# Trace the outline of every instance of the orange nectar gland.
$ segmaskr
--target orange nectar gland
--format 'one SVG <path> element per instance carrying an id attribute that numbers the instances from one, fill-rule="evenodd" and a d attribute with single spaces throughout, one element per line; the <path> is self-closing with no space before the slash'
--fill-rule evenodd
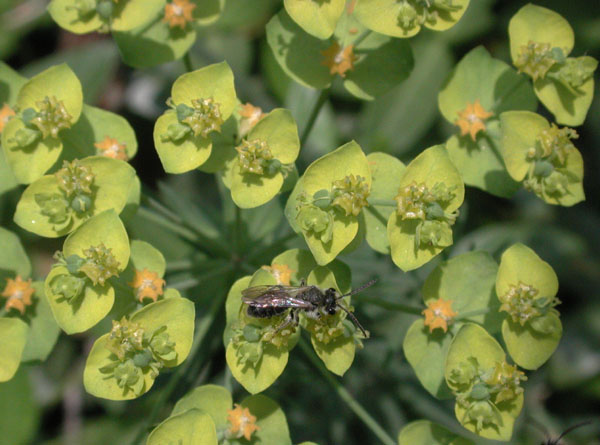
<path id="1" fill-rule="evenodd" d="M 228 411 L 228 421 L 231 425 L 227 432 L 229 437 L 238 439 L 242 437 L 249 441 L 253 433 L 260 430 L 260 427 L 255 424 L 257 418 L 251 414 L 248 408 L 243 408 L 238 404 L 234 404 L 234 409 Z"/>
<path id="2" fill-rule="evenodd" d="M 115 159 L 127 161 L 128 157 L 126 151 L 126 144 L 120 144 L 117 139 L 111 138 L 108 136 L 106 136 L 103 141 L 95 143 L 94 146 L 100 151 L 99 154 L 103 156 Z"/>
<path id="3" fill-rule="evenodd" d="M 7 278 L 7 284 L 1 295 L 8 298 L 5 304 L 5 310 L 15 309 L 19 311 L 23 315 L 24 315 L 26 307 L 32 305 L 32 296 L 35 291 L 31 284 L 32 280 L 23 281 L 20 275 L 17 275 L 15 279 Z"/>
<path id="4" fill-rule="evenodd" d="M 481 105 L 478 98 L 474 103 L 467 103 L 466 108 L 458 113 L 459 117 L 454 123 L 459 126 L 461 131 L 461 137 L 470 134 L 472 140 L 476 141 L 476 136 L 479 131 L 485 131 L 486 127 L 484 121 L 494 114 L 491 112 L 487 112 Z"/>
<path id="5" fill-rule="evenodd" d="M 292 273 L 292 269 L 288 266 L 284 264 L 275 264 L 272 266 L 262 266 L 261 269 L 265 270 L 271 274 L 276 280 L 278 285 L 290 286 L 290 282 Z"/>
<path id="6" fill-rule="evenodd" d="M 128 283 L 134 290 L 137 299 L 141 302 L 146 298 L 156 301 L 160 295 L 163 295 L 163 286 L 165 285 L 165 281 L 159 277 L 157 273 L 148 270 L 144 268 L 142 271 L 136 269 L 134 278 L 132 282 Z"/>
<path id="7" fill-rule="evenodd" d="M 172 2 L 165 5 L 165 13 L 163 21 L 164 22 L 168 23 L 171 28 L 178 26 L 182 29 L 185 29 L 186 25 L 193 20 L 192 12 L 197 6 L 188 0 L 173 0 Z"/>
<path id="8" fill-rule="evenodd" d="M 5 103 L 1 109 L 0 110 L 0 132 L 1 134 L 5 126 L 12 117 L 15 116 L 15 112 Z"/>
<path id="9" fill-rule="evenodd" d="M 325 50 L 321 51 L 321 53 L 324 57 L 321 64 L 328 67 L 331 75 L 339 74 L 343 79 L 346 75 L 346 72 L 354 69 L 354 64 L 358 58 L 353 52 L 353 45 L 349 45 L 343 48 L 339 44 L 336 40 L 330 47 Z"/>
<path id="10" fill-rule="evenodd" d="M 242 136 L 248 133 L 265 115 L 260 107 L 253 106 L 250 102 L 245 104 L 241 105 L 240 118 L 241 116 L 239 132 Z"/>
<path id="11" fill-rule="evenodd" d="M 452 300 L 443 300 L 441 298 L 428 304 L 428 308 L 422 311 L 422 313 L 425 317 L 424 325 L 429 327 L 430 333 L 437 328 L 441 328 L 445 332 L 447 332 L 448 326 L 458 314 L 451 309 Z"/>

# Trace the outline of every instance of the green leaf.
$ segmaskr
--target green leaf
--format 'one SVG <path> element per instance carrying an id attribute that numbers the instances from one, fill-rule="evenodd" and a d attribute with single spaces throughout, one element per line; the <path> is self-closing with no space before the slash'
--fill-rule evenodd
<path id="1" fill-rule="evenodd" d="M 372 177 L 371 192 L 369 196 L 370 199 L 386 200 L 393 200 L 397 193 L 400 185 L 400 180 L 405 169 L 404 164 L 396 158 L 388 154 L 380 152 L 370 153 L 367 157 Z M 370 247 L 378 252 L 386 254 L 390 254 L 390 248 L 387 233 L 387 221 L 394 210 L 393 206 L 370 205 L 364 209 L 364 215 L 366 227 L 366 240 Z"/>
<path id="2" fill-rule="evenodd" d="M 328 41 L 317 38 L 308 34 L 290 18 L 286 12 L 282 10 L 270 20 L 266 27 L 267 41 L 275 58 L 285 73 L 297 82 L 310 88 L 323 89 L 329 86 L 331 82 L 331 76 L 327 67 L 321 64 L 323 57 L 321 52 L 326 50 L 330 45 Z"/>
<path id="3" fill-rule="evenodd" d="M 80 19 L 79 12 L 75 7 L 77 4 L 76 0 L 52 0 L 48 6 L 48 10 L 53 20 L 61 27 L 75 34 L 84 34 L 99 29 L 104 23 L 100 17 L 95 11 L 83 20 Z"/>
<path id="4" fill-rule="evenodd" d="M 60 266 L 52 269 L 46 278 L 44 292 L 55 319 L 60 328 L 68 334 L 73 334 L 85 331 L 94 326 L 108 314 L 114 304 L 115 294 L 114 290 L 108 282 L 103 286 L 98 285 L 94 286 L 90 283 L 86 285 L 83 291 L 83 295 L 80 295 L 74 303 L 69 303 L 62 295 L 53 293 L 51 286 L 54 280 L 60 277 L 69 275 L 68 270 L 64 267 Z"/>
<path id="5" fill-rule="evenodd" d="M 407 360 L 410 364 L 423 387 L 436 398 L 441 399 L 451 398 L 452 394 L 449 389 L 444 379 L 445 362 L 448 351 L 453 338 L 452 333 L 456 333 L 462 324 L 458 323 L 453 325 L 449 328 L 449 332 L 445 332 L 440 329 L 435 329 L 432 333 L 424 324 L 424 320 L 421 318 L 415 320 L 408 330 L 404 338 L 403 345 L 403 349 Z"/>
<path id="6" fill-rule="evenodd" d="M 14 105 L 16 101 L 18 93 L 22 86 L 26 83 L 28 79 L 22 76 L 5 63 L 0 60 L 0 104 Z"/>
<path id="7" fill-rule="evenodd" d="M 14 278 L 15 275 L 19 275 L 24 279 L 30 277 L 32 269 L 30 261 L 20 241 L 19 237 L 12 232 L 0 226 L 0 245 L 2 245 L 2 255 L 0 255 L 0 283 L 4 286 L 7 278 Z"/>
<path id="8" fill-rule="evenodd" d="M 130 263 L 133 268 L 137 270 L 147 269 L 150 271 L 154 272 L 161 278 L 163 277 L 166 269 L 166 260 L 160 251 L 147 242 L 140 240 L 131 240 L 131 250 Z"/>
<path id="9" fill-rule="evenodd" d="M 267 444 L 288 445 L 292 444 L 286 418 L 284 413 L 277 403 L 268 397 L 261 395 L 253 395 L 243 400 L 240 405 L 244 408 L 248 408 L 252 415 L 257 417 L 256 423 L 260 429 L 255 432 L 252 436 L 251 444 Z M 244 440 L 240 440 L 239 443 L 248 443 Z"/>
<path id="10" fill-rule="evenodd" d="M 243 386 L 245 390 L 252 394 L 256 394 L 266 389 L 274 383 L 277 378 L 281 375 L 287 364 L 289 354 L 287 350 L 283 349 L 279 349 L 269 343 L 263 346 L 262 356 L 254 368 L 250 362 L 241 363 L 238 358 L 237 348 L 231 341 L 226 348 L 226 360 L 234 378 Z"/>
<path id="11" fill-rule="evenodd" d="M 26 314 L 29 327 L 26 344 L 21 359 L 22 362 L 35 361 L 33 360 L 45 361 L 52 350 L 59 336 L 60 329 L 55 320 L 49 304 L 44 292 L 44 283 L 36 281 L 31 284 L 35 290 L 34 299 L 34 303 L 31 308 L 28 308 Z"/>
<path id="12" fill-rule="evenodd" d="M 353 69 L 347 72 L 343 82 L 345 88 L 355 96 L 361 99 L 370 100 L 387 92 L 408 78 L 414 66 L 413 54 L 410 45 L 405 41 L 396 39 L 375 33 L 371 33 L 354 48 L 354 53 L 359 57 Z M 360 37 L 356 34 L 349 44 Z"/>
<path id="13" fill-rule="evenodd" d="M 318 0 L 309 0 L 308 2 L 303 0 L 284 0 L 284 6 L 286 11 L 293 20 L 306 32 L 320 39 L 327 39 L 332 35 L 336 27 L 337 22 L 343 13 L 346 4 L 345 0 L 333 0 L 325 2 Z"/>
<path id="14" fill-rule="evenodd" d="M 139 323 L 146 330 L 151 332 L 163 326 L 166 326 L 166 331 L 169 335 L 169 339 L 175 343 L 174 348 L 178 356 L 175 360 L 165 362 L 165 366 L 170 367 L 178 366 L 186 359 L 191 349 L 194 333 L 195 308 L 193 303 L 186 298 L 167 298 L 147 305 L 136 312 L 131 316 L 131 321 Z"/>
<path id="15" fill-rule="evenodd" d="M 0 336 L 3 340 L 0 344 L 0 382 L 5 382 L 11 379 L 15 374 L 19 366 L 24 348 L 27 340 L 28 326 L 21 319 L 17 318 L 0 317 Z"/>
<path id="16" fill-rule="evenodd" d="M 146 68 L 158 65 L 182 58 L 189 50 L 197 39 L 196 29 L 187 25 L 185 29 L 178 27 L 171 27 L 161 19 L 165 15 L 161 13 L 150 25 L 146 25 L 127 31 L 113 32 L 113 36 L 118 46 L 125 63 L 135 68 Z"/>
<path id="17" fill-rule="evenodd" d="M 49 138 L 43 139 L 33 143 L 26 147 L 20 147 L 15 139 L 15 135 L 21 130 L 26 128 L 24 122 L 19 118 L 13 118 L 6 125 L 2 133 L 2 146 L 4 153 L 4 157 L 8 166 L 19 184 L 30 184 L 39 178 L 55 164 L 59 157 L 62 151 L 62 143 L 59 139 Z"/>
<path id="18" fill-rule="evenodd" d="M 298 156 L 300 145 L 296 123 L 288 110 L 280 109 L 275 109 L 265 116 L 252 128 L 247 137 L 248 141 L 260 140 L 264 142 L 270 150 L 274 160 L 278 160 L 282 164 L 289 164 L 294 162 Z M 235 159 L 230 178 L 230 186 L 233 200 L 240 208 L 253 208 L 264 204 L 272 199 L 281 189 L 284 179 L 283 173 L 279 171 L 272 175 L 264 174 L 247 173 L 240 170 L 239 157 Z"/>
<path id="19" fill-rule="evenodd" d="M 445 206 L 444 211 L 450 213 L 456 211 L 462 203 L 464 198 L 464 184 L 459 173 L 450 160 L 446 151 L 442 145 L 436 145 L 425 150 L 409 163 L 405 170 L 400 182 L 400 189 L 414 183 L 423 184 L 430 190 L 438 183 L 443 183 L 449 188 L 454 187 L 454 196 Z M 392 259 L 397 266 L 405 271 L 416 269 L 429 261 L 443 250 L 444 246 L 429 246 L 416 248 L 415 240 L 417 227 L 420 220 L 400 220 L 396 211 L 390 215 L 387 225 L 388 238 L 390 243 Z M 443 244 L 452 243 L 451 232 L 449 241 L 443 240 Z"/>
<path id="20" fill-rule="evenodd" d="M 248 288 L 252 279 L 252 276 L 245 276 L 234 282 L 228 293 L 225 306 L 226 316 L 226 326 L 223 335 L 223 343 L 226 348 L 231 339 L 231 325 L 238 320 L 242 306 L 241 293 L 244 289 Z"/>
<path id="21" fill-rule="evenodd" d="M 449 11 L 443 8 L 436 7 L 435 3 L 428 7 L 419 6 L 419 14 L 414 8 L 417 2 L 412 1 L 399 3 L 395 0 L 361 0 L 355 5 L 354 13 L 358 20 L 371 30 L 383 34 L 395 37 L 407 38 L 415 35 L 422 29 L 417 14 L 422 15 L 424 9 L 439 15 L 432 21 L 425 21 L 424 26 L 432 30 L 443 31 L 455 25 L 464 13 L 470 0 L 458 0 L 451 3 L 457 8 Z M 403 26 L 401 16 L 402 12 L 412 19 Z M 403 8 L 411 8 L 410 12 Z"/>
<path id="22" fill-rule="evenodd" d="M 185 396 L 178 400 L 173 409 L 171 417 L 191 409 L 198 409 L 210 415 L 217 429 L 222 431 L 228 426 L 227 411 L 231 409 L 233 402 L 231 394 L 228 390 L 220 386 L 210 384 L 197 387 L 187 393 Z"/>
<path id="23" fill-rule="evenodd" d="M 126 2 L 120 2 L 115 6 L 114 15 L 110 25 L 112 31 L 127 31 L 141 26 L 147 23 L 161 11 L 164 10 L 164 0 L 129 0 Z"/>
<path id="24" fill-rule="evenodd" d="M 484 326 L 488 332 L 493 333 L 499 332 L 502 318 L 497 309 L 499 305 L 495 290 L 498 265 L 488 252 L 476 251 L 462 254 L 442 263 L 436 267 L 426 279 L 422 288 L 423 300 L 427 304 L 439 298 L 452 301 L 452 309 L 458 313 L 458 317 L 469 312 L 490 309 L 487 313 L 467 317 L 464 321 L 470 321 L 478 323 Z"/>
<path id="25" fill-rule="evenodd" d="M 9 165 L 6 159 L 4 152 L 0 146 L 0 196 L 5 192 L 10 190 L 14 188 L 19 184 Z"/>
<path id="26" fill-rule="evenodd" d="M 427 420 L 418 420 L 410 423 L 403 427 L 399 434 L 398 441 L 398 445 L 416 445 L 420 444 L 435 445 L 472 445 L 472 442 L 457 435 L 439 425 Z"/>
<path id="27" fill-rule="evenodd" d="M 95 155 L 102 155 L 102 151 L 94 144 L 100 144 L 107 138 L 115 139 L 119 145 L 124 145 L 127 158 L 130 159 L 134 157 L 137 151 L 138 146 L 135 133 L 133 129 L 126 119 L 114 113 L 98 108 L 87 105 L 84 105 L 80 119 L 72 128 L 63 132 L 61 136 L 63 143 L 63 158 L 70 160 L 77 158 L 82 158 Z"/>
<path id="28" fill-rule="evenodd" d="M 510 20 L 508 30 L 509 35 L 511 56 L 513 63 L 517 60 L 521 51 L 521 47 L 526 46 L 531 41 L 539 43 L 548 43 L 553 47 L 561 48 L 566 56 L 572 51 L 574 44 L 574 34 L 572 29 L 567 20 L 555 12 L 544 7 L 532 4 L 527 4 L 520 9 Z"/>
<path id="29" fill-rule="evenodd" d="M 557 314 L 550 312 L 545 316 L 553 326 L 551 332 L 543 334 L 534 330 L 529 324 L 522 326 L 518 323 L 513 322 L 511 318 L 507 316 L 502 325 L 502 334 L 507 350 L 514 362 L 523 368 L 530 370 L 535 370 L 544 364 L 552 355 L 556 349 L 562 336 L 562 324 Z"/>
<path id="30" fill-rule="evenodd" d="M 298 213 L 296 199 L 300 193 L 304 193 L 311 198 L 318 190 L 331 190 L 334 181 L 343 179 L 350 174 L 363 177 L 367 184 L 371 185 L 371 175 L 366 157 L 357 143 L 353 141 L 338 148 L 313 162 L 307 169 L 302 177 L 298 182 L 286 205 L 286 215 L 294 230 L 300 231 L 295 219 Z M 315 259 L 319 265 L 325 265 L 332 261 L 355 237 L 358 231 L 358 221 L 354 215 L 346 216 L 341 212 L 336 212 L 333 218 L 332 239 L 324 244 L 313 232 L 302 233 Z"/>
<path id="31" fill-rule="evenodd" d="M 176 443 L 180 445 L 218 445 L 217 434 L 214 423 L 209 415 L 197 409 L 191 409 L 182 413 L 171 416 L 157 426 L 150 434 L 145 445 L 161 445 L 169 443 Z"/>

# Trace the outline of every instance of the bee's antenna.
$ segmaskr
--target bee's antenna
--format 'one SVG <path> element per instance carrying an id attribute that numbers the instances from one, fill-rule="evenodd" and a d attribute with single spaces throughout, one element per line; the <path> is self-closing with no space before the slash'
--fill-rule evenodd
<path id="1" fill-rule="evenodd" d="M 585 425 L 592 423 L 592 421 L 591 420 L 587 420 L 576 424 L 571 426 L 561 433 L 561 435 L 556 439 L 557 443 L 565 436 L 569 433 L 578 428 Z"/>
<path id="2" fill-rule="evenodd" d="M 346 294 L 340 296 L 336 298 L 336 300 L 359 293 L 360 292 L 376 283 L 377 279 L 374 279 Z"/>
<path id="3" fill-rule="evenodd" d="M 347 308 L 342 305 L 338 303 L 337 302 L 337 307 L 338 307 L 344 310 L 348 315 L 356 326 L 360 329 L 362 333 L 365 338 L 369 338 L 365 330 L 359 322 L 352 312 L 350 312 Z"/>

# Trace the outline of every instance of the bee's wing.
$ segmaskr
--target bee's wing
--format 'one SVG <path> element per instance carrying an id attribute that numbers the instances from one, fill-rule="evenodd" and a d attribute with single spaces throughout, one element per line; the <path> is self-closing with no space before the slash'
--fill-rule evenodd
<path id="1" fill-rule="evenodd" d="M 304 309 L 312 308 L 312 304 L 298 297 L 300 293 L 308 288 L 308 286 L 301 287 L 295 286 L 271 285 L 262 285 L 248 288 L 242 291 L 242 301 L 247 304 L 257 307 L 265 307 L 306 308 Z"/>

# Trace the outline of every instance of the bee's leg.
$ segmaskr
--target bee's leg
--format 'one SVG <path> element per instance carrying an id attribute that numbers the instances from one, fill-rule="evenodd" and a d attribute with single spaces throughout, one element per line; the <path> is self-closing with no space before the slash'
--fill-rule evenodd
<path id="1" fill-rule="evenodd" d="M 291 309 L 286 318 L 280 325 L 276 328 L 275 333 L 278 333 L 287 327 L 291 325 L 293 325 L 294 328 L 298 326 L 299 321 L 298 310 L 296 309 Z"/>
<path id="2" fill-rule="evenodd" d="M 301 288 L 302 287 L 306 286 L 306 279 L 304 278 L 302 278 L 300 284 Z"/>

